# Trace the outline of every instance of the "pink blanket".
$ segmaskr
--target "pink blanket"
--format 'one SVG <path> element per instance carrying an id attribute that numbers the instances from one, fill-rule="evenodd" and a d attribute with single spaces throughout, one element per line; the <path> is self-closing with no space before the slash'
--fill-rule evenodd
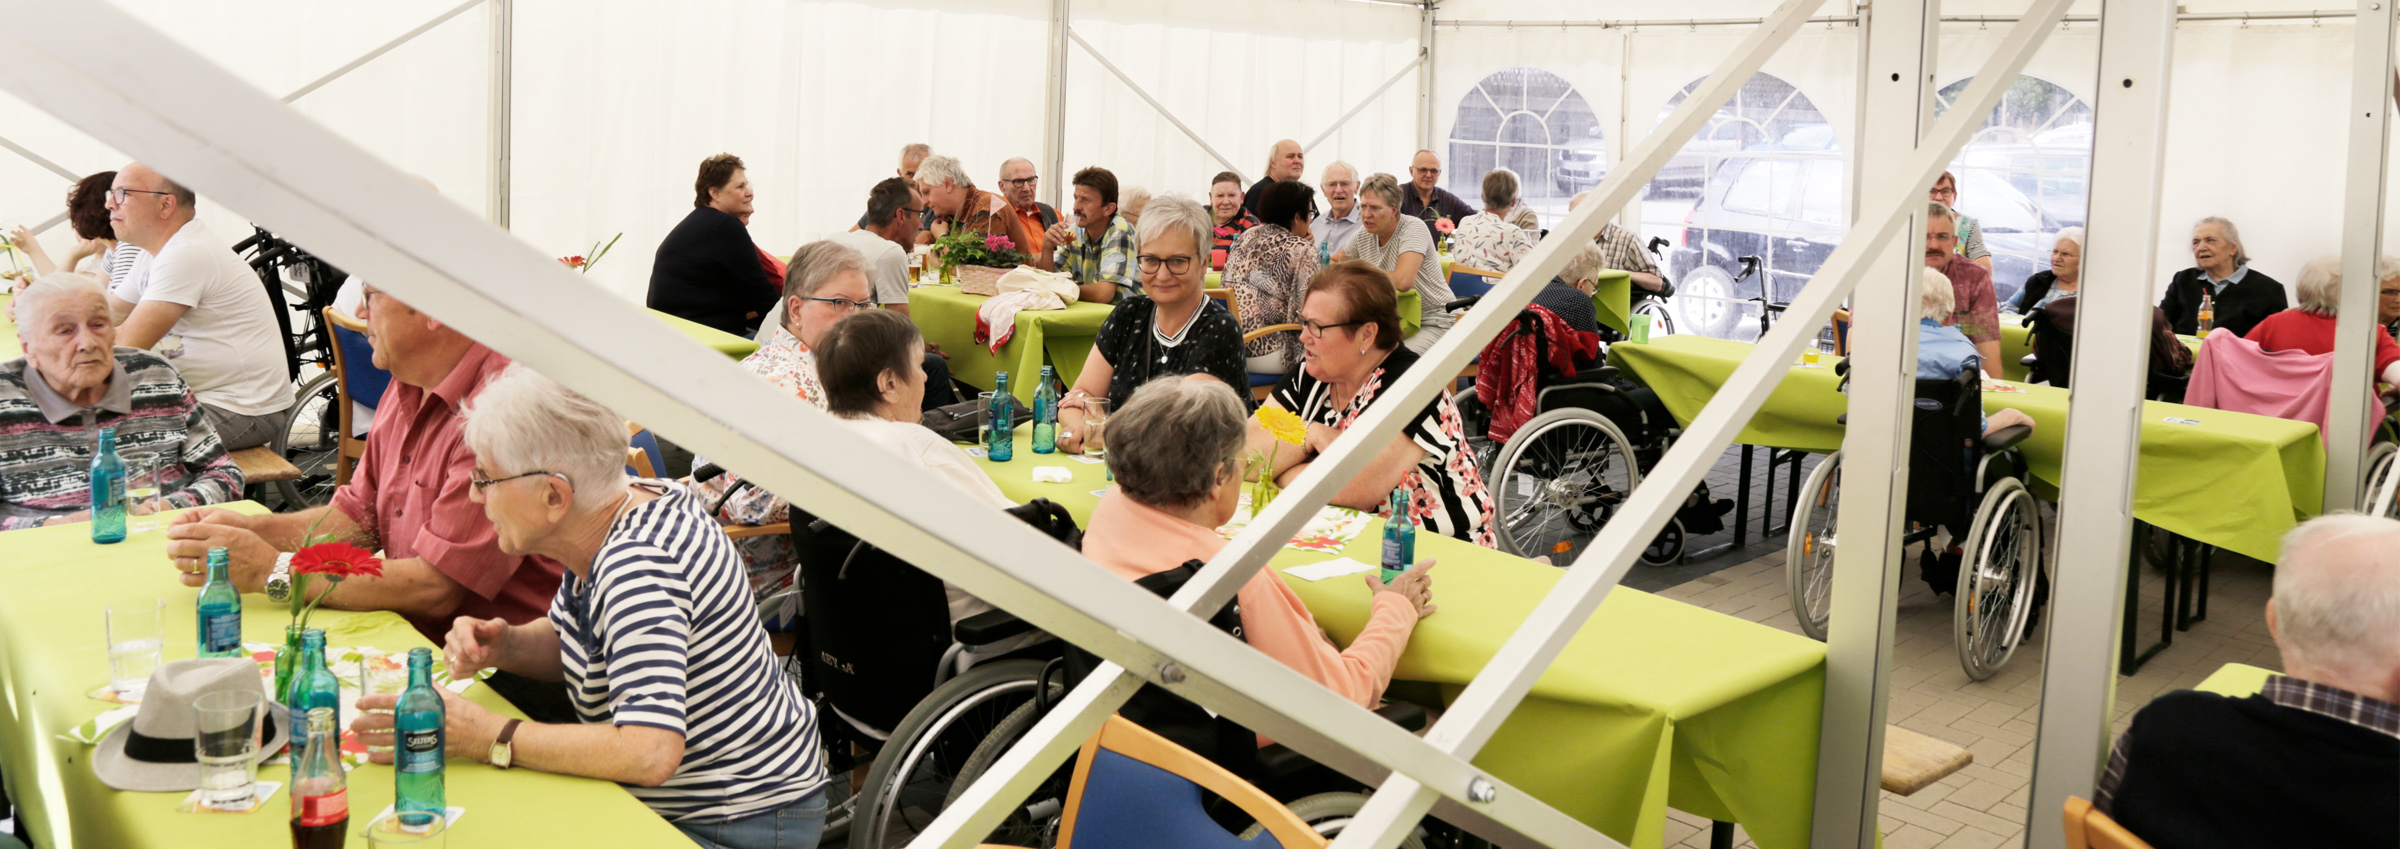
<path id="1" fill-rule="evenodd" d="M 2191 405 L 2281 418 L 2317 424 L 2321 441 L 2325 439 L 2334 355 L 2307 353 L 2299 350 L 2265 351 L 2260 345 L 2219 327 L 2208 335 L 2192 374 L 2185 402 Z M 2370 394 L 2368 423 L 2380 421 L 2385 417 L 2385 406 Z"/>

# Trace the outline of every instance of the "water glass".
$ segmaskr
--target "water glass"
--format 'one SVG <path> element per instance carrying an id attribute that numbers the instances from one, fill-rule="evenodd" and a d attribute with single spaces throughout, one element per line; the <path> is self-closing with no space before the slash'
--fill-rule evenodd
<path id="1" fill-rule="evenodd" d="M 1086 420 L 1085 434 L 1083 444 L 1083 453 L 1087 456 L 1095 458 L 1106 458 L 1106 449 L 1103 426 L 1108 417 L 1109 400 L 1104 398 L 1088 398 L 1083 402 Z"/>
<path id="2" fill-rule="evenodd" d="M 360 693 L 362 697 L 377 695 L 399 695 L 405 690 L 408 682 L 408 671 L 404 665 L 393 665 L 388 662 L 394 655 L 376 658 L 365 658 L 360 663 Z M 390 752 L 394 747 L 369 745 L 369 752 Z M 391 716 L 394 711 L 388 708 L 361 711 Z"/>
<path id="3" fill-rule="evenodd" d="M 163 645 L 162 614 L 165 601 L 156 598 L 138 598 L 109 603 L 105 609 L 111 687 L 122 694 L 137 695 L 145 689 L 148 678 L 160 663 Z"/>
<path id="4" fill-rule="evenodd" d="M 248 810 L 254 795 L 262 711 L 264 705 L 263 694 L 254 688 L 207 693 L 194 701 L 197 717 L 195 747 L 200 769 L 200 804 L 225 810 Z"/>
<path id="5" fill-rule="evenodd" d="M 975 409 L 976 431 L 976 446 L 987 448 L 990 444 L 989 430 L 991 425 L 991 408 L 995 392 L 986 391 L 978 393 Z"/>
<path id="6" fill-rule="evenodd" d="M 380 815 L 368 824 L 365 832 L 371 846 L 380 847 L 410 847 L 414 849 L 438 849 L 446 844 L 447 817 L 435 818 L 428 824 L 411 826 L 402 824 L 396 812 Z"/>
<path id="7" fill-rule="evenodd" d="M 161 456 L 155 453 L 140 452 L 126 455 L 124 459 L 126 465 L 128 533 L 142 533 L 156 530 L 161 526 L 159 513 L 150 503 L 157 498 L 162 489 L 161 472 L 162 467 Z"/>

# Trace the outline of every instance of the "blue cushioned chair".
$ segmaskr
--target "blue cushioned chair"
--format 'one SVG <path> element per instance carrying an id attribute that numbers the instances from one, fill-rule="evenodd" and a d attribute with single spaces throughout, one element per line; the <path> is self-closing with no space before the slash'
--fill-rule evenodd
<path id="1" fill-rule="evenodd" d="M 657 477 L 664 468 L 663 454 L 654 435 L 645 428 L 628 423 L 629 439 L 628 462 L 625 468 L 628 475 L 640 478 Z"/>
<path id="2" fill-rule="evenodd" d="M 1285 375 L 1281 373 L 1266 373 L 1250 372 L 1248 376 L 1250 389 L 1254 401 L 1262 401 L 1270 395 L 1273 389 Z M 1296 336 L 1301 329 L 1301 325 L 1288 323 L 1265 326 L 1245 334 L 1242 339 L 1245 344 L 1273 333 L 1290 332 Z"/>
<path id="3" fill-rule="evenodd" d="M 1083 745 L 1066 801 L 1056 845 L 1078 849 L 1321 849 L 1328 842 L 1288 808 L 1225 769 L 1120 716 L 1114 716 Z M 1202 806 L 1202 788 L 1232 803 L 1265 827 L 1257 836 L 1246 841 L 1216 824 Z"/>

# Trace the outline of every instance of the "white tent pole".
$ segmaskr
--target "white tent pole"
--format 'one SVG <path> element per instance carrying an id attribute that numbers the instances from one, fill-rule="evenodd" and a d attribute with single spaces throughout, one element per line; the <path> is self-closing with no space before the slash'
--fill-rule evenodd
<path id="1" fill-rule="evenodd" d="M 1070 26 L 1065 28 L 1066 36 L 1153 108 L 1158 113 L 1231 172 L 1240 175 L 1242 170 L 1210 144 L 1100 52 L 1086 41 Z"/>
<path id="2" fill-rule="evenodd" d="M 1044 127 L 1043 166 L 1050 177 L 1043 190 L 1048 203 L 1057 208 L 1073 198 L 1065 190 L 1069 177 L 1065 164 L 1064 137 L 1065 130 L 1067 50 L 1070 15 L 1070 0 L 1052 0 L 1047 67 L 1048 71 L 1045 99 L 1046 112 Z M 1062 209 L 1062 216 L 1072 223 L 1072 214 Z"/>
<path id="3" fill-rule="evenodd" d="M 502 229 L 510 227 L 511 210 L 513 147 L 513 0 L 490 0 L 488 33 L 489 55 L 489 93 L 487 97 L 487 218 Z"/>
<path id="4" fill-rule="evenodd" d="M 2393 12 L 2391 0 L 2359 0 L 2356 8 L 2351 108 L 2348 114 L 2349 140 L 2342 235 L 2342 290 L 2326 430 L 2326 474 L 2323 505 L 2326 510 L 2356 509 L 2363 476 L 2362 459 L 2371 431 L 2368 407 L 2378 309 L 2378 259 L 2381 252 L 2390 111 L 2393 106 Z"/>
<path id="5" fill-rule="evenodd" d="M 1417 107 L 1419 148 L 1432 149 L 1434 145 L 1435 106 L 1432 99 L 1435 82 L 1435 31 L 1434 26 L 1435 0 L 1424 0 L 1421 10 L 1420 35 L 1420 50 L 1418 70 L 1419 93 Z"/>
<path id="6" fill-rule="evenodd" d="M 283 102 L 290 103 L 322 87 L 480 4 L 486 0 L 469 0 L 404 33 L 284 96 Z"/>
<path id="7" fill-rule="evenodd" d="M 1421 52 L 1419 57 L 1407 64 L 1341 116 L 1316 137 L 1303 146 L 1304 153 L 1317 147 L 1378 99 L 1393 86 L 1413 72 L 1419 72 L 1428 62 L 1428 56 Z"/>
<path id="8" fill-rule="evenodd" d="M 2118 672 L 2119 618 L 2134 560 L 2132 494 L 2136 478 L 2153 310 L 2148 286 L 2100 287 L 2080 293 L 2062 476 L 2057 538 L 2044 562 L 2053 576 L 2031 790 L 2025 813 L 2029 847 L 2063 849 L 2065 835 L 2055 826 L 2067 796 L 2090 796 L 2108 747 Z M 2102 10 L 2089 213 L 2093 238 L 2084 247 L 2086 279 L 2153 280 L 2158 260 L 2150 242 L 2158 231 L 2175 22 L 2172 6 L 2140 0 L 2108 0 Z"/>
<path id="9" fill-rule="evenodd" d="M 14 153 L 69 181 L 79 181 L 83 176 L 73 172 L 5 137 L 0 137 L 0 148 Z"/>

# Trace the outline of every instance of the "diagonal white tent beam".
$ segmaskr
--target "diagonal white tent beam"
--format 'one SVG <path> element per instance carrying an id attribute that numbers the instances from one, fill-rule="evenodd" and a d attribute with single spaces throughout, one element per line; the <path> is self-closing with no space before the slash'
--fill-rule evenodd
<path id="1" fill-rule="evenodd" d="M 1117 663 L 1155 675 L 1170 658 L 1189 677 L 1175 690 L 1307 753 L 1334 761 L 1347 752 L 1420 779 L 1463 801 L 1477 781 L 1508 789 L 1460 759 L 1444 754 L 1190 616 L 1176 615 L 1156 599 L 1008 517 L 984 510 L 920 470 L 865 446 L 827 416 L 765 387 L 737 366 L 615 298 L 594 298 L 587 282 L 113 7 L 3 0 L 13 26 L 0 35 L 0 85 L 386 287 L 408 302 L 558 380 L 719 459 L 862 537 Z M 1601 845 L 1594 831 L 1523 794 L 1507 792 L 1486 810 L 1533 840 L 1557 846 Z M 51 52 L 44 44 L 76 44 L 73 33 L 109 30 L 126 47 L 111 58 Z M 1302 484 L 1319 487 L 1364 465 L 1370 455 L 1338 447 Z M 1279 519 L 1286 538 L 1301 520 L 1292 513 Z M 1380 423 L 1388 437 L 1400 423 L 1387 412 Z"/>
<path id="2" fill-rule="evenodd" d="M 1070 26 L 1063 26 L 1066 37 L 1082 49 L 1103 67 L 1197 145 L 1226 168 L 1238 175 L 1243 173 L 1242 169 L 1208 143 L 1202 136 L 1192 129 L 1162 103 L 1083 38 Z"/>
<path id="3" fill-rule="evenodd" d="M 1429 54 L 1421 49 L 1419 57 L 1401 67 L 1398 71 L 1337 119 L 1321 133 L 1303 146 L 1303 151 L 1312 150 L 1324 142 L 1365 109 L 1381 98 L 1394 85 L 1419 71 L 1429 60 Z"/>
<path id="4" fill-rule="evenodd" d="M 487 0 L 467 0 L 462 3 L 438 15 L 424 23 L 374 48 L 293 91 L 282 98 L 283 102 L 290 103 L 336 80 L 483 3 Z"/>

